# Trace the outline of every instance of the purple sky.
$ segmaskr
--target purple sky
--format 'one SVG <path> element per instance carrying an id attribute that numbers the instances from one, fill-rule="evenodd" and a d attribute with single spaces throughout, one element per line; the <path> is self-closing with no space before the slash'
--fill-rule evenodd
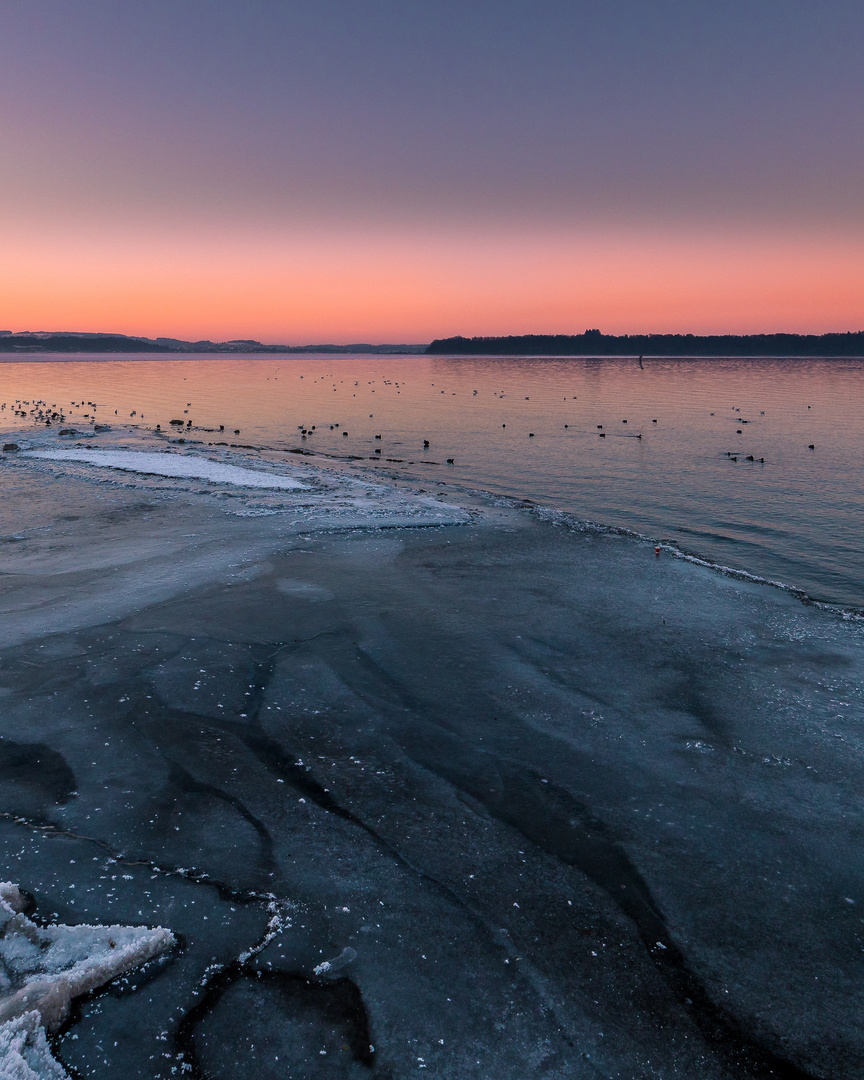
<path id="1" fill-rule="evenodd" d="M 584 329 L 584 323 L 611 329 L 748 329 L 761 317 L 745 301 L 761 289 L 764 330 L 798 312 L 796 329 L 858 328 L 864 306 L 846 286 L 864 230 L 864 5 L 843 0 L 702 3 L 661 0 L 434 2 L 294 2 L 0 0 L 0 196 L 5 227 L 0 282 L 18 283 L 0 304 L 1 328 L 51 327 L 205 333 L 234 287 L 236 319 L 220 316 L 211 331 L 288 338 L 314 332 L 339 338 L 356 330 L 423 339 L 436 333 Z M 632 269 L 639 258 L 678 292 L 664 308 Z M 291 303 L 249 304 L 263 279 L 280 282 Z M 674 269 L 705 266 L 702 291 L 682 292 Z M 524 265 L 533 299 L 518 309 L 518 273 L 502 273 L 502 260 Z M 497 290 L 478 290 L 473 307 L 450 302 L 484 272 Z M 619 260 L 592 291 L 590 261 L 612 251 Z M 796 265 L 796 278 L 771 289 L 779 249 Z M 161 293 L 176 293 L 178 279 L 188 284 L 190 308 L 184 320 Z M 356 290 L 367 291 L 368 320 L 349 312 Z M 735 293 L 735 264 L 751 284 Z M 361 277 L 364 249 L 376 286 Z M 435 294 L 438 305 L 411 300 Z"/>

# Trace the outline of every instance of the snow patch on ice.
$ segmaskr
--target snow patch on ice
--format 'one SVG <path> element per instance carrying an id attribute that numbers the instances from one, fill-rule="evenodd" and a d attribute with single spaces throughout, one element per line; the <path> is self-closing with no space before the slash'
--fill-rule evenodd
<path id="1" fill-rule="evenodd" d="M 118 976 L 168 951 L 176 942 L 169 929 L 113 925 L 61 925 L 40 927 L 24 915 L 25 898 L 16 884 L 0 882 L 0 1080 L 49 1080 L 67 1075 L 50 1055 L 43 1029 L 57 1030 L 68 1017 L 72 999 L 99 987 Z"/>
<path id="2" fill-rule="evenodd" d="M 0 1080 L 69 1080 L 68 1074 L 52 1055 L 38 1012 L 32 1011 L 0 1025 Z"/>
<path id="3" fill-rule="evenodd" d="M 197 455 L 115 450 L 94 451 L 69 448 L 65 449 L 28 451 L 25 456 L 49 460 L 72 461 L 95 466 L 173 478 L 198 479 L 241 487 L 286 490 L 307 490 L 307 485 L 285 475 L 269 473 L 206 459 Z"/>
<path id="4" fill-rule="evenodd" d="M 313 969 L 313 973 L 319 976 L 337 971 L 351 963 L 357 958 L 357 951 L 351 947 L 345 947 L 337 957 L 319 964 Z"/>

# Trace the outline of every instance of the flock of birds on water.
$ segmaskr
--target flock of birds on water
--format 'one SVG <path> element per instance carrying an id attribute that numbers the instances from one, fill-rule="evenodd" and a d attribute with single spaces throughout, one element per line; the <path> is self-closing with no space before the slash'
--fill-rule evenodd
<path id="1" fill-rule="evenodd" d="M 28 421 L 35 426 L 50 427 L 67 423 L 67 409 L 54 403 L 50 405 L 43 399 L 33 400 L 16 399 L 13 403 L 0 402 L 0 414 L 8 409 L 19 420 Z M 170 433 L 176 436 L 169 441 L 178 444 L 199 443 L 203 441 L 185 438 L 194 432 L 223 434 L 226 426 L 222 423 L 216 428 L 194 427 L 191 419 L 172 418 L 164 427 L 159 423 L 150 429 L 154 434 L 166 436 Z M 76 414 L 75 421 L 88 420 L 88 428 L 97 433 L 111 430 L 109 423 L 97 423 L 97 410 L 107 406 L 83 400 L 70 402 L 68 408 Z M 750 454 L 744 455 L 737 451 L 727 450 L 722 456 L 732 462 L 738 462 L 740 458 L 747 462 L 765 464 L 765 458 Z M 305 442 L 319 430 L 316 424 L 307 425 L 299 424 L 297 428 L 301 442 Z M 259 449 L 263 447 L 219 441 L 206 443 L 210 446 L 224 446 L 236 449 Z M 382 448 L 376 447 L 370 460 L 400 464 L 405 463 L 401 458 L 382 458 Z M 129 415 L 129 420 L 136 426 L 145 421 L 144 412 L 134 408 Z M 81 434 L 76 428 L 59 426 L 59 436 L 77 436 Z M 333 381 L 332 392 L 339 392 L 333 376 L 321 376 L 310 381 L 313 385 L 318 382 Z M 383 378 L 382 385 L 395 388 L 399 395 L 404 383 Z M 732 406 L 732 412 L 740 414 L 731 418 L 736 424 L 747 425 L 750 421 L 741 417 L 739 407 Z M 596 425 L 597 434 L 602 440 L 609 434 L 602 423 Z M 643 432 L 633 433 L 627 432 L 620 436 L 642 441 Z M 439 461 L 407 461 L 410 466 L 416 464 L 439 465 Z M 326 456 L 346 457 L 350 460 L 362 460 L 366 455 L 331 455 Z M 494 396 L 502 401 L 509 395 L 502 391 L 495 391 Z M 424 450 L 430 450 L 431 439 L 423 438 L 422 445 Z M 3 445 L 5 451 L 18 450 L 17 443 Z M 335 422 L 329 425 L 329 430 L 335 432 L 340 430 L 340 423 Z M 291 452 L 307 454 L 313 453 L 302 448 L 294 448 Z M 383 441 L 382 433 L 374 434 L 372 441 Z M 537 432 L 527 431 L 527 439 L 537 438 Z M 348 430 L 341 428 L 341 436 L 349 438 Z M 187 415 L 192 403 L 187 402 L 183 412 Z M 239 436 L 242 431 L 238 428 L 233 428 L 233 436 Z M 455 465 L 455 458 L 446 458 L 446 464 Z M 743 427 L 736 427 L 736 435 L 743 435 Z M 372 387 L 371 394 L 376 393 L 372 380 L 365 385 Z M 563 430 L 571 430 L 570 423 L 563 423 Z M 478 397 L 478 390 L 473 389 L 471 397 Z M 815 444 L 808 444 L 808 450 L 815 450 Z M 620 424 L 627 425 L 629 419 L 623 418 Z M 653 417 L 651 424 L 658 425 L 658 419 Z M 439 388 L 439 394 L 446 395 L 447 391 Z M 357 380 L 353 385 L 359 388 L 361 383 Z M 530 395 L 525 395 L 523 400 L 530 401 Z M 118 417 L 119 409 L 114 409 L 114 415 Z M 505 421 L 500 427 L 505 430 L 507 425 Z M 578 400 L 577 395 L 572 395 L 572 401 Z M 306 376 L 300 375 L 298 380 L 303 381 Z M 373 420 L 374 414 L 370 413 L 368 418 Z M 278 381 L 278 376 L 273 376 L 273 381 Z M 450 396 L 458 396 L 452 390 Z M 435 383 L 431 383 L 431 388 L 435 388 Z"/>

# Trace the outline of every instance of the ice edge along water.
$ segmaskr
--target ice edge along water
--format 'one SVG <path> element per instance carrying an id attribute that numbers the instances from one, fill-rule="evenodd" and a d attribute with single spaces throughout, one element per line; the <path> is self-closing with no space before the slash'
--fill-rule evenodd
<path id="1" fill-rule="evenodd" d="M 174 479 L 200 479 L 237 487 L 277 490 L 308 491 L 310 486 L 290 477 L 210 460 L 190 451 L 175 454 L 167 451 L 85 450 L 66 448 L 58 450 L 24 450 L 23 457 L 72 462 Z M 814 598 L 796 586 L 713 561 L 672 544 L 629 529 L 580 518 L 572 513 L 542 506 L 526 508 L 518 498 L 497 496 L 476 488 L 474 494 L 491 498 L 499 504 L 534 510 L 542 518 L 583 531 L 593 531 L 625 536 L 638 541 L 656 544 L 667 554 L 736 579 L 770 586 L 792 594 L 804 602 L 834 613 L 847 620 L 864 621 L 864 611 Z M 341 480 L 349 485 L 381 487 L 380 477 L 373 480 L 342 475 Z M 425 504 L 431 500 L 418 499 Z"/>
<path id="2" fill-rule="evenodd" d="M 52 460 L 63 460 L 133 472 L 175 478 L 200 479 L 250 488 L 289 490 L 307 490 L 307 486 L 294 478 L 281 474 L 273 474 L 210 460 L 194 455 L 136 451 L 63 449 L 26 451 L 24 456 Z"/>
<path id="3" fill-rule="evenodd" d="M 167 928 L 113 925 L 38 926 L 23 914 L 26 902 L 18 886 L 8 881 L 0 884 L 0 1080 L 68 1080 L 68 1075 L 52 1055 L 45 1032 L 58 1030 L 68 1016 L 73 998 L 88 992 L 172 949 L 177 940 Z"/>
<path id="4" fill-rule="evenodd" d="M 705 568 L 721 576 L 744 582 L 765 586 L 787 593 L 806 605 L 811 606 L 835 615 L 846 621 L 864 622 L 864 609 L 818 599 L 797 586 L 756 574 L 750 571 L 710 560 L 680 547 L 677 541 L 661 539 L 624 527 L 581 518 L 574 514 L 551 507 L 537 505 L 525 506 L 525 500 L 479 491 L 496 505 L 507 506 L 535 516 L 540 520 L 571 529 L 576 532 L 615 536 L 654 546 L 657 555 L 662 552 L 676 559 Z"/>
<path id="5" fill-rule="evenodd" d="M 57 450 L 24 450 L 23 457 L 72 462 L 175 479 L 200 479 L 232 486 L 276 490 L 309 491 L 309 486 L 290 477 L 210 460 L 188 450 L 184 453 L 114 450 L 83 450 L 70 448 Z M 796 586 L 710 560 L 665 541 L 626 528 L 583 519 L 571 513 L 544 506 L 525 507 L 520 499 L 474 489 L 473 494 L 490 498 L 498 504 L 533 510 L 542 518 L 583 531 L 614 534 L 657 545 L 667 554 L 739 580 L 765 585 L 790 593 L 802 601 L 852 621 L 864 621 L 864 610 L 817 599 Z M 382 487 L 380 477 L 373 480 L 343 475 L 340 479 L 349 486 Z M 428 503 L 432 500 L 415 498 L 415 502 Z M 251 511 L 256 516 L 265 511 Z"/>

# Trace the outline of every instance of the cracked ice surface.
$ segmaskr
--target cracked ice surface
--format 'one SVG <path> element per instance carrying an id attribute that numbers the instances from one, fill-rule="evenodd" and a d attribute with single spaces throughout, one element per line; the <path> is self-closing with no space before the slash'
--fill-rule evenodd
<path id="1" fill-rule="evenodd" d="M 169 925 L 183 945 L 164 962 L 85 998 L 59 1037 L 59 1057 L 81 1074 L 153 1080 L 187 1072 L 213 1080 L 253 1073 L 261 1080 L 433 1076 L 446 1080 L 584 1080 L 738 1080 L 854 1077 L 864 1074 L 861 795 L 864 784 L 864 627 L 764 586 L 730 579 L 621 537 L 573 532 L 515 510 L 477 503 L 456 527 L 394 529 L 396 495 L 372 494 L 367 511 L 331 512 L 346 491 L 374 491 L 370 482 L 321 479 L 314 491 L 273 496 L 305 502 L 303 511 L 242 519 L 178 481 L 116 482 L 117 473 L 19 458 L 4 465 L 3 590 L 0 594 L 0 854 L 51 922 Z"/>

